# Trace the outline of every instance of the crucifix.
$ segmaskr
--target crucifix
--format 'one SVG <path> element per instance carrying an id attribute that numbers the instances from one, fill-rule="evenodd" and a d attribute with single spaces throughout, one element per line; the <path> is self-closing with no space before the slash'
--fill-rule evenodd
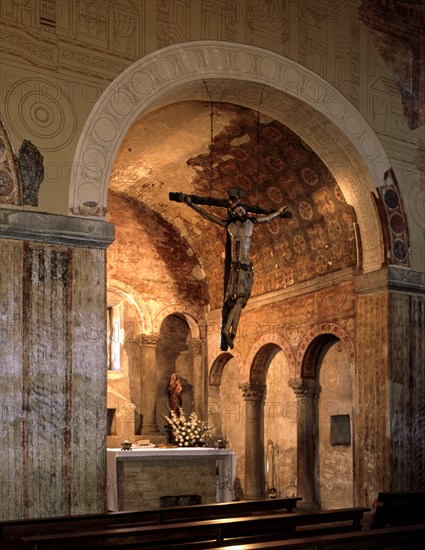
<path id="1" fill-rule="evenodd" d="M 275 211 L 244 203 L 245 194 L 243 190 L 231 187 L 228 199 L 206 197 L 181 193 L 169 193 L 169 200 L 185 203 L 204 218 L 225 228 L 227 237 L 226 241 L 224 273 L 224 284 L 220 349 L 225 352 L 229 347 L 233 349 L 237 329 L 242 310 L 245 306 L 250 296 L 253 282 L 253 267 L 249 257 L 249 252 L 254 224 L 265 223 L 277 217 L 288 218 L 292 216 L 285 205 Z M 205 205 L 226 208 L 228 213 L 226 220 L 206 210 L 199 205 Z"/>

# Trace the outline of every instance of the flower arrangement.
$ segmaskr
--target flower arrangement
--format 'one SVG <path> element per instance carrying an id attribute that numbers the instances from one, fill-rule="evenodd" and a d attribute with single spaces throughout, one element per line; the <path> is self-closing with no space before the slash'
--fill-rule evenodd
<path id="1" fill-rule="evenodd" d="M 179 407 L 179 416 L 172 409 L 170 412 L 170 416 L 164 416 L 164 418 L 168 423 L 171 429 L 174 440 L 177 446 L 182 447 L 205 447 L 209 436 L 210 429 L 205 421 L 199 420 L 195 412 L 192 412 L 187 419 L 184 413 L 183 409 Z"/>

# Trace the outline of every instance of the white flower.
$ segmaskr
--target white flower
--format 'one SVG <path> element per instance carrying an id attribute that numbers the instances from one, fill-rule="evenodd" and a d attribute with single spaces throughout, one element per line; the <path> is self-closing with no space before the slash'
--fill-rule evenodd
<path id="1" fill-rule="evenodd" d="M 179 409 L 180 414 L 178 417 L 174 411 L 170 411 L 170 416 L 164 416 L 164 418 L 168 423 L 172 431 L 175 440 L 178 446 L 197 446 L 201 444 L 205 444 L 210 430 L 206 422 L 199 420 L 195 412 L 192 412 L 187 420 L 182 408 Z"/>

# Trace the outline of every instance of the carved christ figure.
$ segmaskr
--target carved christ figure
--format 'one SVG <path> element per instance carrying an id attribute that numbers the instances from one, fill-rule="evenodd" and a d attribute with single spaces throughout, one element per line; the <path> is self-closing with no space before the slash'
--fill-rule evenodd
<path id="1" fill-rule="evenodd" d="M 261 210 L 254 207 L 249 207 L 241 202 L 244 194 L 241 190 L 231 189 L 229 193 L 229 200 L 222 204 L 217 204 L 220 199 L 216 200 L 214 206 L 227 206 L 228 218 L 224 219 L 203 209 L 192 199 L 199 197 L 177 193 L 177 197 L 173 199 L 186 204 L 206 219 L 227 229 L 227 236 L 225 260 L 224 289 L 220 349 L 225 352 L 229 347 L 233 349 L 237 329 L 241 313 L 250 296 L 253 282 L 253 267 L 249 257 L 250 247 L 254 224 L 265 223 L 277 217 L 291 217 L 286 205 L 275 211 L 260 214 Z M 200 198 L 204 204 L 208 204 L 207 199 Z"/>

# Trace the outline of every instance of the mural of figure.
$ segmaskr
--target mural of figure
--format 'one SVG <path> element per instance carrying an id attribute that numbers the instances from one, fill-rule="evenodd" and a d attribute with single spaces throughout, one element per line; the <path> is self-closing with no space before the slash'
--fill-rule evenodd
<path id="1" fill-rule="evenodd" d="M 180 410 L 182 407 L 182 398 L 183 386 L 181 381 L 177 373 L 173 373 L 170 378 L 167 388 L 170 410 L 174 412 L 178 418 L 180 415 Z"/>
<path id="2" fill-rule="evenodd" d="M 227 232 L 226 252 L 225 257 L 224 289 L 220 349 L 225 352 L 229 347 L 233 349 L 237 329 L 241 313 L 250 296 L 253 282 L 253 267 L 249 257 L 249 253 L 254 224 L 265 223 L 279 217 L 290 217 L 287 206 L 283 206 L 277 210 L 267 214 L 249 212 L 247 206 L 240 201 L 244 196 L 243 190 L 231 189 L 227 203 L 228 218 L 224 219 L 212 213 L 208 212 L 193 201 L 190 195 L 178 193 L 178 202 L 184 202 L 204 218 L 225 228 Z"/>

